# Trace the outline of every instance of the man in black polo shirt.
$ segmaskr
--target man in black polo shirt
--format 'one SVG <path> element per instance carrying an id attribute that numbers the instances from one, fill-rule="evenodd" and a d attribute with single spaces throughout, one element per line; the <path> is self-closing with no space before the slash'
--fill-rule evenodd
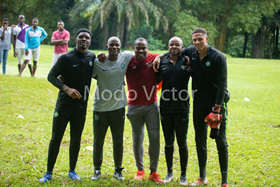
<path id="1" fill-rule="evenodd" d="M 195 137 L 199 166 L 200 176 L 197 181 L 191 184 L 191 186 L 198 186 L 207 185 L 208 181 L 206 177 L 207 147 L 207 129 L 209 124 L 211 130 L 210 137 L 216 141 L 222 178 L 222 182 L 221 183 L 222 187 L 227 187 L 228 156 L 228 146 L 226 136 L 227 110 L 227 106 L 226 104 L 229 99 L 229 95 L 227 89 L 227 70 L 226 57 L 221 52 L 207 44 L 209 38 L 204 28 L 198 28 L 193 31 L 192 35 L 193 45 L 182 50 L 181 54 L 189 57 L 190 59 L 192 71 L 191 70 L 193 97 L 194 100 L 193 105 L 193 120 L 195 132 Z M 160 59 L 155 59 L 154 65 L 158 63 Z"/>
<path id="2" fill-rule="evenodd" d="M 170 182 L 173 178 L 173 159 L 174 145 L 175 133 L 179 149 L 181 171 L 180 184 L 183 185 L 187 185 L 186 173 L 188 158 L 187 136 L 189 117 L 189 105 L 188 84 L 190 73 L 186 69 L 186 61 L 183 61 L 183 58 L 180 54 L 183 48 L 183 44 L 181 39 L 177 37 L 174 37 L 169 40 L 169 50 L 170 54 L 162 58 L 158 74 L 158 82 L 162 81 L 162 93 L 160 102 L 160 106 L 161 122 L 165 140 L 165 153 L 167 168 L 167 175 L 164 181 L 166 183 Z"/>
<path id="3" fill-rule="evenodd" d="M 39 182 L 45 182 L 51 180 L 53 168 L 55 164 L 59 150 L 61 141 L 67 125 L 70 121 L 70 133 L 71 141 L 70 139 L 69 158 L 70 166 L 68 176 L 74 180 L 82 180 L 75 172 L 75 169 L 80 148 L 81 137 L 85 121 L 87 104 L 92 77 L 93 63 L 96 55 L 92 52 L 88 51 L 88 47 L 91 41 L 91 32 L 86 29 L 81 29 L 77 31 L 75 42 L 76 40 L 76 48 L 61 56 L 59 58 L 48 74 L 48 80 L 55 86 L 60 89 L 57 100 L 56 106 L 53 117 L 52 137 L 49 146 L 47 169 L 47 171 L 43 178 L 40 179 Z M 56 78 L 61 75 L 65 78 L 63 83 Z"/>

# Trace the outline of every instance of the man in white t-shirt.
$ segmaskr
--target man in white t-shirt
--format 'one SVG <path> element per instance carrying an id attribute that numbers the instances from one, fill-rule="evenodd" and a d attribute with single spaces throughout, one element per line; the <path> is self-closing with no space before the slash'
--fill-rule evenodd
<path id="1" fill-rule="evenodd" d="M 94 164 L 94 174 L 91 180 L 96 181 L 101 177 L 101 168 L 103 157 L 103 150 L 104 140 L 108 129 L 110 126 L 113 140 L 113 155 L 115 166 L 115 171 L 113 176 L 119 180 L 123 181 L 124 179 L 122 174 L 123 144 L 123 137 L 125 118 L 125 106 L 127 106 L 127 101 L 124 86 L 124 79 L 129 63 L 135 54 L 127 50 L 120 53 L 121 45 L 120 39 L 114 36 L 109 38 L 106 46 L 108 50 L 108 56 L 105 61 L 105 63 L 100 63 L 97 57 L 94 62 L 93 75 L 97 80 L 97 88 L 95 93 L 93 118 L 94 146 L 93 156 Z"/>
<path id="2" fill-rule="evenodd" d="M 17 57 L 18 59 L 18 68 L 19 72 L 20 72 L 22 61 L 23 56 L 25 60 L 25 49 L 24 51 L 25 45 L 25 35 L 26 29 L 30 28 L 28 27 L 30 26 L 24 23 L 25 19 L 25 16 L 23 15 L 19 15 L 18 21 L 19 21 L 18 25 L 13 29 L 13 37 L 14 37 L 13 41 L 14 53 L 14 57 Z M 32 68 L 31 61 L 29 61 L 28 66 L 29 69 L 32 76 Z"/>

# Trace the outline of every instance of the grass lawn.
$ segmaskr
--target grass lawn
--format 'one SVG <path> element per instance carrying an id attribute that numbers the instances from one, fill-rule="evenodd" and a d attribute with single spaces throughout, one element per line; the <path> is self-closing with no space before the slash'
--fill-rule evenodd
<path id="1" fill-rule="evenodd" d="M 229 115 L 227 133 L 229 148 L 229 170 L 228 182 L 229 186 L 280 186 L 280 180 L 280 73 L 280 60 L 228 58 L 228 85 L 231 95 L 231 99 L 228 105 Z M 17 62 L 10 50 L 7 65 L 7 75 L 0 75 L 0 186 L 38 186 L 38 180 L 46 170 L 48 146 L 51 137 L 52 117 L 56 101 L 58 90 L 47 81 L 46 77 L 51 67 L 53 46 L 42 45 L 41 53 L 35 78 L 30 77 L 29 70 L 25 69 L 22 77 L 18 77 Z M 93 99 L 96 83 L 93 79 L 87 113 L 87 118 L 83 134 L 79 160 L 77 164 L 76 172 L 82 177 L 82 181 L 72 181 L 67 176 L 68 170 L 69 128 L 68 126 L 61 144 L 60 152 L 53 173 L 53 180 L 43 186 L 146 186 L 161 186 L 147 180 L 149 172 L 148 140 L 146 131 L 144 144 L 145 148 L 144 159 L 146 170 L 146 178 L 141 182 L 136 182 L 132 180 L 137 171 L 132 150 L 132 140 L 131 127 L 128 120 L 126 120 L 124 138 L 124 153 L 123 162 L 125 181 L 120 182 L 112 178 L 114 170 L 111 134 L 108 130 L 104 146 L 104 154 L 101 178 L 96 182 L 91 182 L 90 178 L 93 174 L 92 147 L 93 140 L 92 125 Z M 208 152 L 207 175 L 210 186 L 219 186 L 221 180 L 217 153 L 215 143 L 212 139 L 208 138 Z M 189 182 L 193 182 L 198 176 L 198 168 L 194 137 L 194 132 L 192 120 L 192 113 L 190 119 L 188 136 L 189 156 L 187 178 Z M 177 144 L 175 145 L 174 164 L 174 181 L 164 186 L 179 186 L 180 164 Z M 158 171 L 163 179 L 166 175 L 166 167 L 164 153 L 164 138 L 161 130 L 161 144 Z M 251 101 L 243 101 L 246 97 Z M 152 53 L 162 53 L 160 50 Z M 25 119 L 19 118 L 20 114 Z"/>

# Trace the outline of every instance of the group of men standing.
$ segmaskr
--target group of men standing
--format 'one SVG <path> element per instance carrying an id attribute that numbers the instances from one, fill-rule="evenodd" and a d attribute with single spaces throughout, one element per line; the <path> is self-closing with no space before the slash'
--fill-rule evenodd
<path id="1" fill-rule="evenodd" d="M 13 37 L 14 57 L 18 57 L 18 67 L 19 75 L 20 77 L 27 64 L 30 72 L 31 76 L 35 76 L 35 73 L 37 69 L 37 63 L 39 59 L 40 53 L 40 45 L 42 41 L 46 38 L 48 34 L 47 33 L 42 27 L 38 26 L 39 22 L 38 18 L 33 18 L 32 21 L 32 26 L 28 26 L 30 25 L 24 23 L 25 19 L 25 15 L 19 15 L 18 21 L 19 21 L 18 25 L 13 29 Z M 33 56 L 33 66 L 32 68 L 31 59 Z M 24 61 L 22 64 L 22 59 L 24 59 Z"/>
<path id="2" fill-rule="evenodd" d="M 42 41 L 46 38 L 48 34 L 43 28 L 38 26 L 39 22 L 38 18 L 33 18 L 32 23 L 32 27 L 25 23 L 25 16 L 20 14 L 18 20 L 19 22 L 16 26 L 8 27 L 8 19 L 4 18 L 0 30 L 0 38 L 1 36 L 0 45 L 0 55 L 3 66 L 2 71 L 4 75 L 6 72 L 6 67 L 8 52 L 11 48 L 11 40 L 13 43 L 14 53 L 14 57 L 17 57 L 19 76 L 20 76 L 26 67 L 27 63 L 31 76 L 35 76 L 35 74 L 37 67 L 37 63 L 39 59 L 40 53 L 40 45 Z M 51 42 L 54 46 L 54 51 L 52 63 L 52 67 L 54 65 L 60 55 L 66 53 L 68 50 L 68 43 L 70 39 L 70 33 L 64 29 L 64 22 L 60 20 L 57 24 L 58 30 L 53 32 Z M 33 56 L 33 66 L 32 68 L 31 59 Z M 13 35 L 13 38 L 10 37 Z"/>
<path id="3" fill-rule="evenodd" d="M 133 141 L 133 148 L 137 171 L 134 180 L 142 180 L 145 176 L 143 157 L 144 124 L 146 124 L 149 140 L 150 172 L 148 179 L 158 183 L 167 183 L 173 181 L 173 163 L 174 141 L 176 136 L 179 149 L 181 171 L 180 180 L 180 185 L 188 185 L 187 178 L 188 149 L 187 144 L 187 137 L 189 117 L 189 105 L 188 82 L 191 75 L 193 79 L 192 86 L 194 93 L 194 118 L 195 136 L 200 173 L 199 178 L 191 186 L 208 185 L 206 175 L 207 148 L 206 144 L 208 124 L 211 129 L 211 138 L 216 140 L 221 169 L 222 179 L 221 186 L 227 187 L 228 154 L 226 137 L 225 133 L 226 127 L 226 106 L 224 99 L 227 86 L 227 78 L 226 59 L 222 53 L 208 45 L 208 37 L 206 31 L 200 27 L 193 31 L 192 37 L 194 45 L 183 49 L 183 43 L 180 38 L 174 37 L 169 40 L 169 53 L 159 56 L 148 52 L 148 41 L 143 38 L 137 38 L 134 43 L 134 53 L 127 51 L 120 52 L 121 43 L 118 37 L 110 37 L 107 42 L 108 55 L 99 54 L 97 59 L 93 52 L 87 51 L 92 37 L 90 30 L 84 29 L 78 30 L 75 41 L 77 46 L 72 50 L 58 58 L 57 62 L 52 68 L 47 79 L 55 86 L 60 89 L 53 118 L 52 137 L 49 146 L 47 173 L 38 181 L 43 182 L 51 180 L 53 168 L 58 154 L 61 140 L 68 122 L 70 122 L 70 166 L 68 176 L 74 180 L 81 180 L 81 177 L 76 174 L 75 169 L 78 157 L 82 132 L 84 127 L 88 97 L 92 77 L 97 80 L 97 88 L 95 93 L 93 118 L 94 148 L 93 153 L 94 173 L 91 179 L 96 182 L 101 176 L 104 140 L 108 129 L 110 127 L 113 140 L 113 149 L 115 168 L 113 176 L 119 180 L 123 181 L 124 177 L 122 173 L 123 145 L 123 136 L 125 120 L 125 108 L 128 104 L 127 117 L 131 121 Z M 163 181 L 157 171 L 160 146 L 160 119 L 162 126 L 165 142 L 165 154 L 167 169 L 167 175 Z M 156 93 L 156 85 L 162 80 L 162 89 L 160 107 L 158 107 Z M 127 103 L 124 87 L 124 75 L 128 85 L 129 99 Z M 58 79 L 59 75 L 63 77 L 63 83 Z M 159 67 L 153 69 L 153 62 Z M 56 42 L 65 42 L 61 40 Z"/>

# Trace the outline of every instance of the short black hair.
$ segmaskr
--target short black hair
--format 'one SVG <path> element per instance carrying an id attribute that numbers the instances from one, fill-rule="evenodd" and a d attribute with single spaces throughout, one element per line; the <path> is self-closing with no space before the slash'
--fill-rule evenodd
<path id="1" fill-rule="evenodd" d="M 145 38 L 141 37 L 140 37 L 138 38 L 134 41 L 134 45 L 135 45 L 137 41 L 144 42 L 146 42 L 148 46 L 148 42 Z"/>
<path id="2" fill-rule="evenodd" d="M 85 28 L 81 28 L 83 29 L 79 29 L 76 34 L 76 36 L 78 36 L 80 32 L 86 32 L 90 34 L 90 37 L 92 37 L 92 33 L 90 32 L 91 31 Z"/>
<path id="3" fill-rule="evenodd" d="M 198 33 L 202 33 L 202 34 L 207 36 L 207 33 L 205 29 L 203 28 L 198 28 L 194 29 L 194 31 L 192 33 L 192 35 Z"/>
<path id="4" fill-rule="evenodd" d="M 3 21 L 8 21 L 8 19 L 6 18 L 4 18 Z"/>
<path id="5" fill-rule="evenodd" d="M 38 22 L 38 18 L 34 17 L 36 18 L 31 19 L 33 20 L 37 20 Z"/>

